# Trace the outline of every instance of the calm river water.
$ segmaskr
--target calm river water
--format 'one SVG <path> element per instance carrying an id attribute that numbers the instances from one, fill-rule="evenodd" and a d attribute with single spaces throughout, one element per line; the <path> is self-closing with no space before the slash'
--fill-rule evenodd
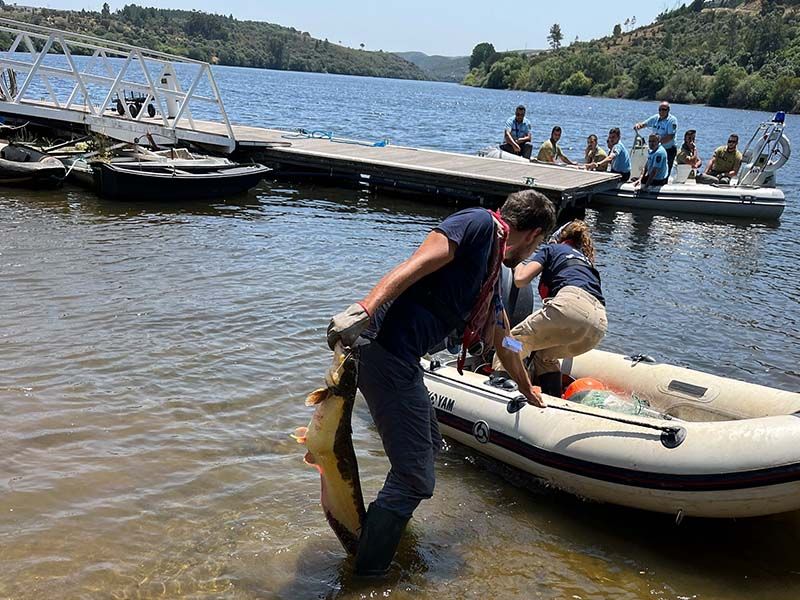
<path id="1" fill-rule="evenodd" d="M 800 593 L 800 513 L 740 521 L 684 521 L 580 501 L 523 479 L 453 443 L 439 459 L 437 493 L 419 508 L 392 578 L 376 587 L 348 581 L 343 552 L 319 510 L 319 475 L 302 463 L 302 451 L 287 434 L 311 416 L 302 400 L 320 382 L 330 357 L 323 337 L 329 316 L 361 296 L 386 270 L 402 259 L 451 208 L 332 187 L 265 182 L 247 196 L 212 203 L 171 205 L 109 203 L 72 186 L 55 192 L 0 191 L 0 589 L 0 598 L 535 598 L 796 599 Z M 800 183 L 795 156 L 779 176 L 790 203 L 780 223 L 754 225 L 710 219 L 590 210 L 609 309 L 610 331 L 601 347 L 614 351 L 649 353 L 663 360 L 790 390 L 800 390 L 800 292 L 797 277 Z M 527 104 L 539 143 L 556 122 L 564 127 L 565 150 L 577 158 L 587 134 L 630 125 L 654 112 L 656 104 L 472 89 L 443 84 L 221 68 L 216 72 L 234 122 L 331 130 L 338 135 L 472 153 L 499 138 L 504 121 L 518 103 Z M 681 129 L 694 126 L 705 158 L 735 130 L 745 138 L 767 114 L 675 105 Z M 364 403 L 358 402 L 354 417 L 355 439 L 366 497 L 373 498 L 388 467 Z M 788 133 L 800 147 L 800 118 L 789 117 Z"/>

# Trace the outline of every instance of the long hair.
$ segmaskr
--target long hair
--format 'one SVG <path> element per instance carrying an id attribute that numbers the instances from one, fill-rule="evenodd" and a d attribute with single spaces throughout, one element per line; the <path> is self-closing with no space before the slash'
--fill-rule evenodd
<path id="1" fill-rule="evenodd" d="M 558 242 L 569 242 L 574 247 L 578 249 L 593 263 L 595 262 L 595 250 L 588 226 L 583 220 L 574 220 L 563 228 L 560 232 L 558 238 Z"/>

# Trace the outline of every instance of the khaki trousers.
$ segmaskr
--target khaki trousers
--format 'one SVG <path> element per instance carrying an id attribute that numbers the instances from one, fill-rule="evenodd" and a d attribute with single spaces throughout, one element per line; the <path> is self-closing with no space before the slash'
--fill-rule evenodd
<path id="1" fill-rule="evenodd" d="M 510 334 L 524 345 L 520 356 L 524 359 L 533 354 L 530 370 L 532 375 L 539 376 L 545 373 L 556 372 L 560 370 L 558 359 L 574 357 L 595 348 L 603 338 L 607 330 L 607 318 L 605 308 L 599 300 L 581 288 L 570 286 L 560 289 L 555 297 L 546 299 L 542 307 L 512 329 Z M 503 369 L 496 356 L 492 367 L 496 370 Z"/>

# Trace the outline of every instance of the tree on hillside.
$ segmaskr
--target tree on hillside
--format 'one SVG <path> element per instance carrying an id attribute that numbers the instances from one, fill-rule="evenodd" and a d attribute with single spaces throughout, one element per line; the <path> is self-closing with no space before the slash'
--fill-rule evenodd
<path id="1" fill-rule="evenodd" d="M 110 17 L 110 9 L 109 4 L 106 2 L 102 5 L 101 16 L 106 19 Z"/>
<path id="2" fill-rule="evenodd" d="M 492 43 L 484 42 L 476 45 L 473 49 L 469 64 L 470 69 L 476 68 L 487 63 L 488 61 L 496 52 Z"/>
<path id="3" fill-rule="evenodd" d="M 561 43 L 564 37 L 559 24 L 556 23 L 551 26 L 549 34 L 547 38 L 552 49 L 557 50 L 561 47 Z"/>
<path id="4" fill-rule="evenodd" d="M 622 29 L 620 24 L 616 24 L 614 27 L 613 31 L 613 35 L 614 37 L 618 37 L 622 34 Z"/>

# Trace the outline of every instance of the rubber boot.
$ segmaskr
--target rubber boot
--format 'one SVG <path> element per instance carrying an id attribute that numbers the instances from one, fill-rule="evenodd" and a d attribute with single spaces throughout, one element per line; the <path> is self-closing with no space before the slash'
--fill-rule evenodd
<path id="1" fill-rule="evenodd" d="M 396 551 L 408 520 L 394 512 L 380 507 L 373 502 L 368 509 L 360 538 L 355 560 L 354 575 L 358 577 L 378 577 L 386 575 Z"/>
<path id="2" fill-rule="evenodd" d="M 561 398 L 562 392 L 562 376 L 561 372 L 551 372 L 547 373 L 544 373 L 539 376 L 539 383 L 543 393 L 557 398 Z"/>

